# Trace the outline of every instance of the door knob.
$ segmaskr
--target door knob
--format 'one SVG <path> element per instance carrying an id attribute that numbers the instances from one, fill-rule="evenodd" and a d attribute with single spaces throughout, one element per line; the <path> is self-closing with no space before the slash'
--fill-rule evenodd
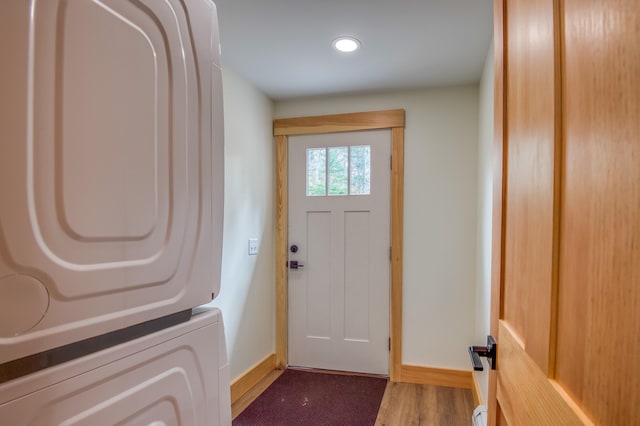
<path id="1" fill-rule="evenodd" d="M 296 270 L 305 266 L 297 261 L 289 261 L 289 268 L 292 269 Z"/>
<path id="2" fill-rule="evenodd" d="M 487 338 L 487 346 L 470 346 L 468 349 L 471 360 L 475 371 L 483 371 L 483 366 L 480 357 L 486 357 L 490 365 L 492 370 L 496 370 L 497 352 L 497 344 L 493 336 L 488 335 Z"/>

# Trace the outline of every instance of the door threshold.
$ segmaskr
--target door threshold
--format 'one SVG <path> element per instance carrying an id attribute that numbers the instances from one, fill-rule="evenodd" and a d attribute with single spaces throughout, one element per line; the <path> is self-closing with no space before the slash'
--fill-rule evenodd
<path id="1" fill-rule="evenodd" d="M 376 378 L 389 379 L 389 375 L 367 373 L 361 372 L 356 372 L 337 370 L 321 369 L 310 367 L 297 366 L 293 366 L 289 365 L 286 369 L 294 370 L 325 374 L 330 374 L 350 376 L 360 376 L 365 377 Z"/>

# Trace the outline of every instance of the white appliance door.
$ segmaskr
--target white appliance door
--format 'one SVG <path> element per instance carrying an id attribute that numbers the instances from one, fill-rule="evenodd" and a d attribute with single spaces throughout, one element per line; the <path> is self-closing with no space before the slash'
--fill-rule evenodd
<path id="1" fill-rule="evenodd" d="M 223 156 L 222 100 L 218 34 L 215 5 L 209 0 L 31 0 L 0 3 L 0 52 L 3 58 L 0 82 L 0 339 L 0 364 L 206 303 L 219 291 L 222 234 Z"/>
<path id="2" fill-rule="evenodd" d="M 216 308 L 194 316 L 190 321 L 100 352 L 0 385 L 0 416 L 2 423 L 16 426 L 27 425 L 176 425 L 226 425 L 231 423 L 228 369 L 226 357 L 222 317 Z"/>

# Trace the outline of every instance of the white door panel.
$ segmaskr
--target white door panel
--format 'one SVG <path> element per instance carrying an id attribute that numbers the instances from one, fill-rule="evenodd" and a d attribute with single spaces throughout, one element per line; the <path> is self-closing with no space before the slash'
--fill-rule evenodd
<path id="1" fill-rule="evenodd" d="M 218 39 L 215 6 L 209 1 L 36 0 L 32 2 L 7 2 L 0 5 L 1 51 L 8 60 L 3 66 L 0 137 L 2 141 L 0 196 L 0 363 L 208 302 L 219 289 L 222 210 L 222 118 Z"/>
<path id="2" fill-rule="evenodd" d="M 194 316 L 190 321 L 106 350 L 0 385 L 0 416 L 6 424 L 17 425 L 136 425 L 147 424 L 224 425 L 231 423 L 228 389 L 228 375 L 222 318 L 219 311 L 215 309 Z"/>
<path id="3" fill-rule="evenodd" d="M 289 261 L 297 261 L 304 266 L 296 270 L 289 269 L 288 284 L 289 338 L 289 364 L 299 366 L 383 374 L 388 374 L 389 299 L 390 195 L 390 133 L 387 129 L 373 131 L 289 137 L 289 244 L 299 247 L 296 253 L 289 253 Z M 371 178 L 369 195 L 339 195 L 307 196 L 307 149 L 359 146 L 371 146 Z"/>

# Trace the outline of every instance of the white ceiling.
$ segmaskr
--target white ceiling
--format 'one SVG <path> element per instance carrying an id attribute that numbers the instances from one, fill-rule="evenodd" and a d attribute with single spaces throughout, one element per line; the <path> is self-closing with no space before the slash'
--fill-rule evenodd
<path id="1" fill-rule="evenodd" d="M 492 35 L 492 0 L 214 0 L 217 5 L 222 49 L 222 64 L 242 76 L 274 100 L 333 94 L 359 93 L 431 87 L 471 83 L 479 80 Z M 333 51 L 331 41 L 341 35 L 354 36 L 362 42 L 361 49 L 350 56 Z"/>

